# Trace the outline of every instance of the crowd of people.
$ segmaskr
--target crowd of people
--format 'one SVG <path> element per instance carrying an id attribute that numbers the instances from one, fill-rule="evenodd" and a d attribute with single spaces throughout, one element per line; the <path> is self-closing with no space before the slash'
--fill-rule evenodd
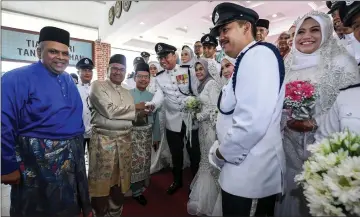
<path id="1" fill-rule="evenodd" d="M 166 191 L 171 196 L 183 187 L 183 169 L 189 166 L 193 177 L 187 203 L 188 213 L 192 215 L 223 216 L 311 216 L 301 186 L 295 184 L 294 177 L 301 172 L 303 163 L 310 156 L 305 147 L 345 128 L 360 133 L 359 102 L 354 100 L 359 92 L 360 75 L 358 66 L 360 59 L 360 2 L 348 1 L 326 2 L 330 10 L 328 14 L 312 11 L 297 19 L 288 31 L 281 33 L 275 45 L 265 41 L 271 24 L 268 20 L 260 19 L 256 11 L 233 3 L 220 3 L 214 9 L 212 15 L 213 28 L 191 47 L 185 45 L 179 53 L 174 46 L 158 42 L 154 48 L 159 61 L 149 61 L 150 54 L 144 52 L 133 60 L 133 66 L 127 66 L 125 56 L 121 54 L 112 55 L 108 64 L 106 79 L 92 81 L 94 62 L 88 58 L 81 59 L 76 66 L 79 74 L 70 76 L 65 70 L 69 63 L 69 48 L 70 34 L 65 30 L 54 27 L 45 27 L 40 31 L 38 53 L 40 59 L 37 63 L 7 72 L 1 78 L 2 92 L 1 139 L 2 149 L 1 183 L 12 185 L 10 216 L 121 216 L 125 194 L 131 192 L 133 198 L 142 206 L 148 205 L 143 193 L 148 186 L 151 175 L 168 166 L 172 168 L 173 182 Z M 316 84 L 318 95 L 312 117 L 302 121 L 292 119 L 284 108 L 285 85 L 299 79 Z M 87 172 L 85 164 L 85 152 L 88 153 L 89 167 Z M 218 44 L 223 50 L 221 58 L 216 55 Z M 133 67 L 133 72 L 125 79 L 127 67 Z M 199 103 L 199 107 L 188 107 L 190 101 Z"/>

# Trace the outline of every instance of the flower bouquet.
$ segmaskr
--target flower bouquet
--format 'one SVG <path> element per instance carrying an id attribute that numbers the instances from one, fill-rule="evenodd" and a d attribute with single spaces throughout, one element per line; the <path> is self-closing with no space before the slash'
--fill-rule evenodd
<path id="1" fill-rule="evenodd" d="M 187 125 L 186 135 L 185 139 L 190 139 L 190 147 L 192 139 L 191 138 L 193 125 L 196 123 L 196 114 L 200 112 L 201 110 L 201 103 L 196 97 L 192 96 L 188 96 L 184 101 L 183 107 L 181 110 L 184 114 L 185 115 L 184 120 L 186 127 Z"/>
<path id="2" fill-rule="evenodd" d="M 317 95 L 315 91 L 315 86 L 307 81 L 294 81 L 286 84 L 285 97 L 284 105 L 285 109 L 289 109 L 292 118 L 298 120 L 306 120 L 311 119 L 314 112 L 315 103 Z"/>
<path id="3" fill-rule="evenodd" d="M 360 136 L 349 131 L 337 133 L 326 139 L 322 140 L 319 144 L 314 144 L 307 147 L 312 155 L 303 165 L 303 172 L 295 177 L 295 181 L 303 186 L 304 190 L 304 194 L 306 198 L 310 212 L 314 216 L 344 216 L 351 215 L 360 216 Z"/>
<path id="4" fill-rule="evenodd" d="M 194 119 L 196 118 L 196 114 L 200 112 L 201 110 L 201 103 L 197 98 L 193 96 L 190 96 L 186 98 L 184 102 L 182 111 L 185 113 L 189 113 L 192 117 L 192 119 Z"/>

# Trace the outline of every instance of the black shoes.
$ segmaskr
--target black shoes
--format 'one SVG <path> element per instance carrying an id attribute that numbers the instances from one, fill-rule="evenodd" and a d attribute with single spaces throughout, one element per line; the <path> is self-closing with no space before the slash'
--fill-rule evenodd
<path id="1" fill-rule="evenodd" d="M 140 204 L 144 206 L 148 203 L 147 202 L 146 198 L 142 195 L 136 197 L 132 197 Z"/>
<path id="2" fill-rule="evenodd" d="M 181 188 L 182 188 L 182 184 L 181 184 L 174 182 L 173 182 L 169 188 L 167 190 L 167 194 L 171 195 L 175 193 L 175 192 Z"/>

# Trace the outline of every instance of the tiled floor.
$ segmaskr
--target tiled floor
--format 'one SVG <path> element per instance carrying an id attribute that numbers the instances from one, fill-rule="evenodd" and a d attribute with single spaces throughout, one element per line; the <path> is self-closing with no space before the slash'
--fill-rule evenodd
<path id="1" fill-rule="evenodd" d="M 3 185 L 2 183 L 1 188 L 1 195 L 2 193 L 1 202 L 1 216 L 10 216 L 9 212 L 10 206 L 10 193 L 11 189 L 10 185 Z M 85 154 L 86 168 L 88 171 L 88 161 L 87 152 Z"/>

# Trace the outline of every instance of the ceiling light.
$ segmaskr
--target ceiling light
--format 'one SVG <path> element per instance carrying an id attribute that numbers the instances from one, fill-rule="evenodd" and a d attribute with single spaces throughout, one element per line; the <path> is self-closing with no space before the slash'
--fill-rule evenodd
<path id="1" fill-rule="evenodd" d="M 252 1 L 246 1 L 246 3 L 250 3 Z"/>
<path id="2" fill-rule="evenodd" d="M 277 14 L 273 14 L 272 17 L 275 18 L 277 17 Z"/>
<path id="3" fill-rule="evenodd" d="M 141 25 L 144 25 L 144 22 L 140 22 Z"/>
<path id="4" fill-rule="evenodd" d="M 184 25 L 184 29 L 187 29 L 189 27 L 185 26 Z"/>

